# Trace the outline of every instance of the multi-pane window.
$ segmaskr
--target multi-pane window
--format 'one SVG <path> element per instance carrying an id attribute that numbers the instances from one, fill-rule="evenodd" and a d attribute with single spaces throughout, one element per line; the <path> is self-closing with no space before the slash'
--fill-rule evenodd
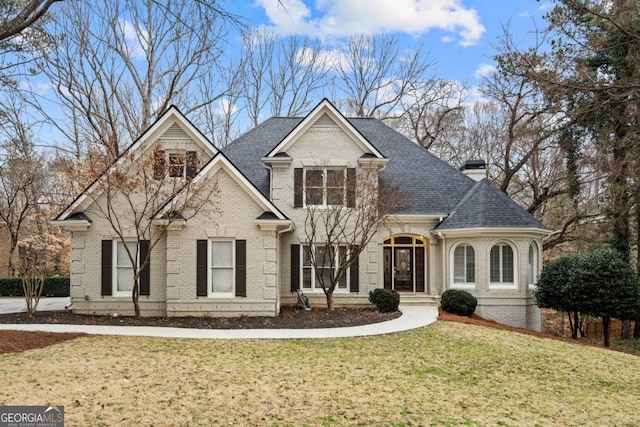
<path id="1" fill-rule="evenodd" d="M 347 255 L 347 246 L 338 246 L 330 250 L 324 245 L 317 245 L 315 246 L 301 246 L 302 254 L 302 273 L 301 277 L 302 283 L 302 289 L 311 291 L 322 289 L 322 284 L 327 288 L 331 285 L 333 272 L 337 269 L 341 259 L 344 259 Z M 346 269 L 340 276 L 336 290 L 347 290 L 348 288 Z M 314 269 L 313 256 L 315 254 L 315 267 Z"/>
<path id="2" fill-rule="evenodd" d="M 229 294 L 233 293 L 234 287 L 234 246 L 232 241 L 210 241 L 210 292 L 213 294 Z"/>
<path id="3" fill-rule="evenodd" d="M 346 168 L 320 168 L 316 169 L 305 169 L 304 178 L 304 183 L 305 205 L 320 206 L 342 206 L 346 204 L 347 188 L 346 182 L 347 178 Z"/>
<path id="4" fill-rule="evenodd" d="M 490 282 L 496 284 L 506 284 L 510 285 L 514 284 L 514 256 L 513 249 L 507 244 L 502 243 L 492 246 L 490 253 Z"/>
<path id="5" fill-rule="evenodd" d="M 177 177 L 181 178 L 186 176 L 186 167 L 187 165 L 186 156 L 183 152 L 182 154 L 178 153 L 170 153 L 168 157 L 169 161 L 169 177 Z"/>
<path id="6" fill-rule="evenodd" d="M 456 247 L 454 251 L 453 268 L 454 266 L 453 280 L 454 284 L 471 284 L 475 283 L 475 252 L 473 246 L 463 244 Z"/>
<path id="7" fill-rule="evenodd" d="M 538 263 L 538 245 L 533 241 L 529 247 L 527 273 L 528 285 L 534 285 L 537 283 Z"/>
<path id="8" fill-rule="evenodd" d="M 127 252 L 127 248 L 132 257 L 137 257 L 137 242 L 133 241 L 124 242 L 120 241 L 114 241 L 115 246 L 116 245 L 114 265 L 115 271 L 114 277 L 115 281 L 114 286 L 115 294 L 125 294 L 130 295 L 134 285 L 134 268 L 128 253 Z"/>

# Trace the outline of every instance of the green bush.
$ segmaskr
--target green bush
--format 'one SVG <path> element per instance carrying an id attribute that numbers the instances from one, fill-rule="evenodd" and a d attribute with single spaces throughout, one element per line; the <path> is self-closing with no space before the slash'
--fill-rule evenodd
<path id="1" fill-rule="evenodd" d="M 375 304 L 378 311 L 381 312 L 393 312 L 398 310 L 400 300 L 400 296 L 395 290 L 391 290 L 379 288 L 369 292 L 369 301 L 373 304 Z"/>
<path id="2" fill-rule="evenodd" d="M 462 316 L 469 316 L 473 314 L 477 305 L 477 299 L 469 293 L 465 291 L 453 289 L 449 289 L 444 292 L 441 297 L 441 306 L 444 311 Z"/>
<path id="3" fill-rule="evenodd" d="M 65 297 L 70 295 L 70 277 L 55 276 L 47 277 L 46 276 L 42 293 L 42 296 L 55 297 Z M 6 277 L 4 278 L 0 278 L 0 296 L 19 297 L 23 296 L 22 282 L 20 277 Z"/>

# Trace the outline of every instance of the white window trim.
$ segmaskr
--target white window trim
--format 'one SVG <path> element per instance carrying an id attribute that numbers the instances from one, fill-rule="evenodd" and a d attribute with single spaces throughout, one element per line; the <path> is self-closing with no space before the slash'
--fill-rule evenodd
<path id="1" fill-rule="evenodd" d="M 305 292 L 312 293 L 324 293 L 322 286 L 319 284 L 316 285 L 316 280 L 315 267 L 311 266 L 312 271 L 311 278 L 311 288 L 304 288 L 304 271 L 305 267 L 304 262 L 304 251 L 306 246 L 324 246 L 324 243 L 317 243 L 313 245 L 300 244 L 300 269 L 299 274 L 300 280 L 299 285 L 299 289 Z M 350 267 L 348 267 L 344 273 L 346 277 L 346 286 L 343 290 L 337 286 L 334 290 L 334 293 L 341 293 L 348 294 L 350 291 Z M 343 246 L 347 252 L 347 256 L 349 256 L 349 246 L 345 244 L 339 244 L 335 246 Z M 335 251 L 334 267 L 338 262 L 339 251 Z"/>
<path id="2" fill-rule="evenodd" d="M 490 245 L 487 252 L 488 269 L 487 270 L 489 289 L 499 289 L 518 290 L 518 256 L 517 251 L 514 245 L 508 242 L 504 241 L 499 241 Z M 513 282 L 491 282 L 491 258 L 490 253 L 492 248 L 497 245 L 505 245 L 510 247 L 512 251 L 513 255 Z M 500 263 L 500 273 L 502 277 L 502 252 L 501 250 Z"/>
<path id="3" fill-rule="evenodd" d="M 118 291 L 118 265 L 117 261 L 118 251 L 118 243 L 136 243 L 136 240 L 132 239 L 119 240 L 115 239 L 112 242 L 112 296 L 120 298 L 123 297 L 132 297 L 132 291 Z M 140 257 L 139 248 L 139 241 L 136 247 L 136 263 L 139 268 L 139 255 Z M 134 270 L 133 265 L 131 265 L 128 255 L 126 260 L 129 264 L 132 270 Z M 135 276 L 135 270 L 134 272 L 134 278 Z"/>
<path id="4" fill-rule="evenodd" d="M 533 254 L 534 252 L 533 266 L 532 271 L 533 269 L 533 283 L 528 283 L 529 289 L 537 289 L 537 283 L 539 279 L 540 269 L 540 246 L 536 241 L 532 241 L 529 246 L 529 252 L 533 246 L 534 249 Z M 529 261 L 527 257 L 527 282 L 529 282 Z"/>
<path id="5" fill-rule="evenodd" d="M 207 246 L 207 298 L 235 298 L 236 282 L 236 247 L 234 239 L 208 239 Z M 231 243 L 232 257 L 231 261 L 232 279 L 232 287 L 230 292 L 214 292 L 212 284 L 212 242 L 227 242 Z"/>
<path id="6" fill-rule="evenodd" d="M 472 282 L 455 282 L 455 251 L 458 247 L 463 246 L 469 246 L 473 248 L 474 252 L 474 263 L 475 269 L 474 276 L 477 281 L 477 250 L 471 243 L 467 242 L 459 242 L 451 248 L 450 257 L 450 289 L 476 289 L 476 281 Z M 466 276 L 466 257 L 465 259 L 465 278 Z"/>
<path id="7" fill-rule="evenodd" d="M 347 166 L 330 166 L 326 167 L 303 167 L 303 191 L 302 195 L 303 201 L 303 207 L 329 208 L 340 207 L 346 208 L 347 204 Z M 307 170 L 321 170 L 323 173 L 323 182 L 322 186 L 323 190 L 323 204 L 307 204 L 307 187 L 306 183 L 307 179 Z M 331 205 L 327 203 L 328 194 L 327 191 L 327 178 L 329 170 L 343 170 L 343 202 L 339 205 Z"/>

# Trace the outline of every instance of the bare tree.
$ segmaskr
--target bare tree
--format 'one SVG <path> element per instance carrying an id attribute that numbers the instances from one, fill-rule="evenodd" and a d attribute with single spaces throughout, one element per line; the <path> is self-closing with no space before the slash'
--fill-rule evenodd
<path id="1" fill-rule="evenodd" d="M 397 118 L 387 117 L 387 123 L 426 149 L 431 150 L 434 145 L 441 147 L 447 146 L 443 138 L 453 135 L 463 124 L 464 103 L 467 90 L 457 82 L 431 78 L 427 80 L 414 82 L 411 87 L 400 101 L 400 111 L 396 114 Z M 452 150 L 453 155 L 457 150 Z"/>
<path id="2" fill-rule="evenodd" d="M 97 143 L 112 159 L 116 159 L 123 149 L 149 126 L 152 120 L 174 103 L 180 104 L 183 112 L 188 113 L 213 103 L 225 94 L 226 88 L 202 92 L 198 86 L 218 67 L 225 40 L 225 26 L 238 23 L 234 17 L 218 7 L 215 2 L 197 2 L 182 0 L 167 5 L 157 1 L 133 2 L 117 0 L 108 2 L 68 2 L 57 12 L 52 31 L 62 36 L 46 57 L 42 69 L 54 84 L 65 120 L 55 117 L 48 117 L 72 144 L 84 144 L 75 151 L 82 152 Z M 46 107 L 41 111 L 47 115 Z"/>
<path id="3" fill-rule="evenodd" d="M 420 46 L 411 51 L 401 51 L 398 45 L 397 38 L 387 35 L 376 36 L 358 35 L 352 35 L 342 50 L 341 54 L 336 56 L 334 65 L 337 73 L 336 83 L 345 95 L 345 101 L 349 113 L 361 117 L 375 117 L 382 119 L 394 114 L 396 108 L 401 106 L 404 97 L 409 95 L 422 82 L 430 80 L 429 72 L 434 64 Z"/>
<path id="4" fill-rule="evenodd" d="M 379 181 L 377 168 L 359 168 L 335 169 L 327 168 L 316 172 L 326 175 L 323 179 L 326 183 L 326 189 L 312 187 L 312 180 L 308 179 L 304 190 L 306 211 L 306 218 L 304 226 L 305 237 L 303 258 L 308 260 L 308 264 L 311 268 L 310 274 L 315 274 L 316 281 L 324 291 L 329 311 L 334 309 L 333 296 L 334 292 L 341 284 L 345 287 L 348 270 L 376 234 L 380 225 L 403 201 L 403 195 L 398 188 L 387 186 L 383 181 Z"/>
<path id="5" fill-rule="evenodd" d="M 140 155 L 129 150 L 113 163 L 87 193 L 94 203 L 90 212 L 107 222 L 120 241 L 124 242 L 135 237 L 134 245 L 123 244 L 123 248 L 126 252 L 133 271 L 131 295 L 136 318 L 140 316 L 139 298 L 140 292 L 140 278 L 150 261 L 152 252 L 169 228 L 196 215 L 205 207 L 215 205 L 217 187 L 191 178 L 198 168 L 197 160 L 187 155 L 175 158 L 173 163 L 168 164 L 164 160 L 164 153 L 157 148 L 151 153 Z M 215 213 L 216 205 L 209 210 Z"/>
<path id="6" fill-rule="evenodd" d="M 26 1 L 3 1 L 0 5 L 0 10 L 3 16 L 0 21 L 0 43 L 14 37 L 35 24 L 45 16 L 52 5 L 63 0 L 28 0 Z"/>
<path id="7" fill-rule="evenodd" d="M 36 211 L 39 198 L 43 193 L 45 180 L 44 161 L 36 151 L 34 145 L 30 131 L 26 126 L 21 111 L 17 109 L 10 109 L 5 115 L 6 120 L 1 129 L 0 136 L 0 219 L 6 223 L 9 232 L 10 240 L 8 259 L 8 271 L 10 276 L 15 275 L 16 271 L 14 262 L 16 249 L 24 227 L 31 215 Z"/>

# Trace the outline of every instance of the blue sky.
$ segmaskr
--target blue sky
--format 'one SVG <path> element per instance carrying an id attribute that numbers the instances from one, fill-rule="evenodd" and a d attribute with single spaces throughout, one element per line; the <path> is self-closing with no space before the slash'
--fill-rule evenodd
<path id="1" fill-rule="evenodd" d="M 394 34 L 408 44 L 424 44 L 430 51 L 439 76 L 445 79 L 462 81 L 472 86 L 477 84 L 482 73 L 491 70 L 493 56 L 504 26 L 508 24 L 517 39 L 527 45 L 534 18 L 539 25 L 544 25 L 542 17 L 551 7 L 551 1 L 521 0 L 280 0 L 256 0 L 249 2 L 229 2 L 228 7 L 243 18 L 247 25 L 269 27 L 283 34 L 295 34 L 321 37 L 327 43 L 335 42 L 351 33 L 379 34 L 384 33 Z"/>

